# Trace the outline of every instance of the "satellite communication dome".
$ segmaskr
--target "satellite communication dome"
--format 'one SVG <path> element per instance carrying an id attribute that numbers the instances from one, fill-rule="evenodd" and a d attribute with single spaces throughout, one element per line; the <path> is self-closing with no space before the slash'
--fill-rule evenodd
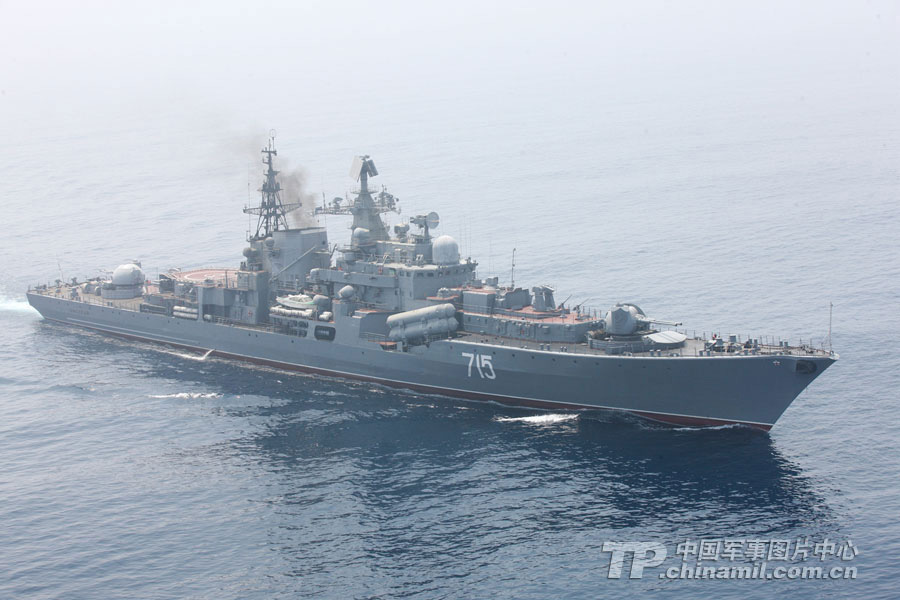
<path id="1" fill-rule="evenodd" d="M 142 285 L 144 281 L 144 275 L 139 266 L 132 263 L 118 266 L 114 271 L 112 277 L 112 284 L 118 286 L 131 286 Z"/>
<path id="2" fill-rule="evenodd" d="M 371 233 L 369 229 L 358 227 L 353 230 L 351 236 L 352 245 L 357 246 L 365 246 L 371 244 Z"/>
<path id="3" fill-rule="evenodd" d="M 432 245 L 432 256 L 434 264 L 443 265 L 452 265 L 459 264 L 460 260 L 460 256 L 458 243 L 449 235 L 441 235 L 433 240 Z"/>

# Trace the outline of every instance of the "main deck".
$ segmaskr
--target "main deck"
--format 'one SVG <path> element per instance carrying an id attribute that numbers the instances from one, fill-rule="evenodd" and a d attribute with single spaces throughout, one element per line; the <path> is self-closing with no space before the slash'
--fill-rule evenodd
<path id="1" fill-rule="evenodd" d="M 835 356 L 832 352 L 806 344 L 790 346 L 783 342 L 746 344 L 739 339 L 725 351 L 710 350 L 708 340 L 703 337 L 695 335 L 687 338 L 681 347 L 664 350 L 626 351 L 611 352 L 602 348 L 593 347 L 589 341 L 573 343 L 540 343 L 532 340 L 466 331 L 457 331 L 452 334 L 452 338 L 472 343 L 542 352 L 576 355 L 657 358 L 688 357 L 718 357 L 724 359 L 758 355 L 770 356 L 821 357 Z M 61 284 L 29 290 L 33 293 L 62 300 L 119 309 L 125 311 L 141 312 L 144 299 L 140 297 L 128 299 L 105 299 L 95 295 L 84 293 L 82 284 Z M 272 324 L 250 324 L 233 322 L 221 319 L 214 319 L 214 323 L 256 331 L 278 332 L 279 328 Z M 187 271 L 196 278 L 210 275 L 212 270 Z M 147 292 L 157 293 L 154 284 L 148 284 Z M 226 276 L 223 269 L 214 273 L 224 280 Z M 367 334 L 365 341 L 379 341 Z"/>

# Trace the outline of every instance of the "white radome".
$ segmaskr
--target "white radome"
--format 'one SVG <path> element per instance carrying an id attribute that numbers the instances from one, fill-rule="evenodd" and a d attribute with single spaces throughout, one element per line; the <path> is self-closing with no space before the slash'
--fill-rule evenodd
<path id="1" fill-rule="evenodd" d="M 433 240 L 432 245 L 432 256 L 434 264 L 443 265 L 449 265 L 458 264 L 460 261 L 459 247 L 457 242 L 449 235 L 441 235 Z"/>
<path id="2" fill-rule="evenodd" d="M 131 286 L 144 284 L 144 275 L 140 268 L 135 264 L 131 263 L 118 266 L 114 271 L 112 277 L 112 284 L 118 286 Z"/>

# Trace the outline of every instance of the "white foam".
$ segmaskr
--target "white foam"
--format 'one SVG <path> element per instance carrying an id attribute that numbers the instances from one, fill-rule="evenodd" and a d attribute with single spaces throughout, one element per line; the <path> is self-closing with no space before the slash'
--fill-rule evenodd
<path id="1" fill-rule="evenodd" d="M 0 296 L 0 312 L 6 312 L 29 313 L 36 314 L 37 312 L 27 301 L 14 299 L 4 296 Z"/>
<path id="2" fill-rule="evenodd" d="M 412 402 L 408 404 L 408 406 L 413 407 L 429 408 L 433 409 L 436 408 L 436 404 L 428 404 L 412 403 Z"/>
<path id="3" fill-rule="evenodd" d="M 671 429 L 674 431 L 701 431 L 720 430 L 738 428 L 749 428 L 748 426 L 737 423 L 732 423 L 730 424 L 725 424 L 717 426 L 691 426 L 675 427 Z"/>
<path id="4" fill-rule="evenodd" d="M 206 360 L 211 354 L 214 350 L 210 349 L 202 355 L 174 351 L 158 350 L 168 355 L 174 356 L 185 359 L 197 361 L 201 362 Z"/>
<path id="5" fill-rule="evenodd" d="M 197 399 L 218 398 L 222 397 L 222 394 L 216 393 L 194 393 L 182 392 L 182 393 L 155 395 L 151 395 L 148 397 L 159 399 L 166 399 L 170 398 L 181 399 Z"/>
<path id="6" fill-rule="evenodd" d="M 496 422 L 518 422 L 537 425 L 546 425 L 564 422 L 574 420 L 578 418 L 579 414 L 565 414 L 543 414 L 521 417 L 493 417 Z"/>

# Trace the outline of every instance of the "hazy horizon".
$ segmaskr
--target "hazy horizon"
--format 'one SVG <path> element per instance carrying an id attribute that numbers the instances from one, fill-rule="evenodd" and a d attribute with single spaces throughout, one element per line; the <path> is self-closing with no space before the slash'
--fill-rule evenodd
<path id="1" fill-rule="evenodd" d="M 140 7 L 118 3 L 23 3 L 2 1 L 0 27 L 0 122 L 8 145 L 30 125 L 54 123 L 61 127 L 74 126 L 73 120 L 109 128 L 139 112 L 152 121 L 164 114 L 242 131 L 276 126 L 292 112 L 316 111 L 332 118 L 354 118 L 327 112 L 334 96 L 359 98 L 358 110 L 376 121 L 385 103 L 400 100 L 436 119 L 462 98 L 477 102 L 487 115 L 516 107 L 548 85 L 573 95 L 592 96 L 601 104 L 671 97 L 677 104 L 702 98 L 705 90 L 725 91 L 735 104 L 750 101 L 759 94 L 781 93 L 786 102 L 803 97 L 814 103 L 816 94 L 890 93 L 900 98 L 897 80 L 884 81 L 885 74 L 900 72 L 900 10 L 895 2 L 718 3 L 489 3 L 465 2 L 431 8 L 419 3 L 308 2 L 304 3 L 149 3 Z"/>

